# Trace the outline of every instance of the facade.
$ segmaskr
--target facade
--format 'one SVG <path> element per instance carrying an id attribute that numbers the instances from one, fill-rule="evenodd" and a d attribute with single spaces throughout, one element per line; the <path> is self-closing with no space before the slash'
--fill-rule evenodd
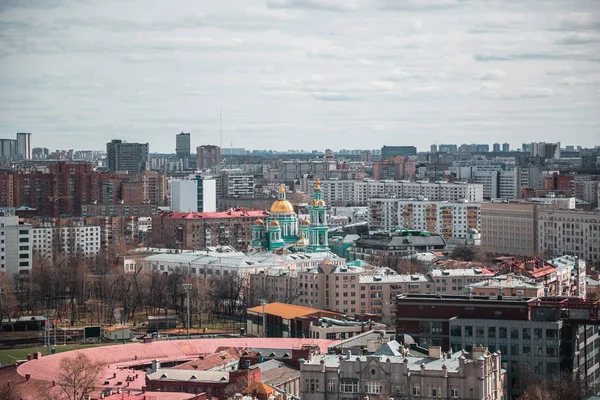
<path id="1" fill-rule="evenodd" d="M 383 199 L 372 199 L 369 208 L 370 212 L 369 225 L 371 229 L 393 230 L 399 227 L 404 228 L 438 233 L 446 239 L 455 238 L 467 239 L 469 230 L 480 230 L 480 203 L 457 203 L 413 200 Z"/>
<path id="2" fill-rule="evenodd" d="M 320 252 L 329 250 L 328 241 L 327 209 L 326 204 L 322 199 L 319 179 L 316 179 L 314 193 L 314 199 L 309 207 L 309 219 L 305 218 L 299 223 L 298 218 L 291 203 L 287 200 L 284 187 L 279 187 L 278 198 L 273 204 L 265 222 L 261 219 L 256 220 L 252 229 L 252 243 L 254 247 L 271 251 L 289 246 L 310 252 Z"/>
<path id="3" fill-rule="evenodd" d="M 539 157 L 545 159 L 559 159 L 561 152 L 560 146 L 560 142 L 556 143 L 532 142 L 530 145 L 531 156 L 535 157 Z"/>
<path id="4" fill-rule="evenodd" d="M 540 207 L 538 213 L 538 233 L 537 238 L 539 251 L 549 256 L 560 255 L 571 255 L 592 263 L 600 263 L 600 211 L 567 210 L 550 207 Z"/>
<path id="5" fill-rule="evenodd" d="M 366 355 L 337 355 L 331 354 L 315 356 L 301 364 L 301 375 L 300 398 L 305 399 L 317 400 L 350 399 L 422 399 L 478 399 L 505 400 L 504 375 L 500 353 L 491 353 L 485 348 L 474 348 L 471 353 L 457 352 L 447 357 L 438 349 L 431 349 L 428 357 Z"/>
<path id="6" fill-rule="evenodd" d="M 133 339 L 133 333 L 128 325 L 118 325 L 112 326 L 104 327 L 102 332 L 103 338 L 108 340 L 115 341 L 124 341 Z"/>
<path id="7" fill-rule="evenodd" d="M 414 156 L 418 153 L 416 147 L 412 146 L 386 146 L 384 145 L 381 150 L 381 159 L 382 161 L 393 158 L 397 156 L 406 157 Z"/>
<path id="8" fill-rule="evenodd" d="M 224 172 L 221 177 L 221 181 L 222 187 L 221 192 L 221 196 L 225 198 L 255 198 L 255 182 L 254 175 L 235 172 Z"/>
<path id="9" fill-rule="evenodd" d="M 176 154 L 177 158 L 182 159 L 186 159 L 190 157 L 190 133 L 181 132 L 181 133 L 176 135 Z"/>
<path id="10" fill-rule="evenodd" d="M 552 379 L 563 370 L 574 375 L 578 369 L 586 374 L 591 388 L 596 388 L 600 377 L 598 357 L 599 350 L 593 344 L 598 338 L 598 327 L 573 324 L 561 319 L 556 308 L 540 305 L 536 299 L 521 297 L 493 296 L 433 296 L 403 295 L 396 298 L 398 315 L 397 334 L 401 337 L 409 334 L 415 341 L 423 346 L 438 345 L 456 352 L 461 350 L 474 351 L 476 345 L 486 346 L 502 355 L 502 365 L 507 371 L 508 393 L 515 398 L 523 391 L 525 383 L 521 379 L 529 374 L 533 374 L 542 379 Z M 427 320 L 422 318 L 424 312 L 427 312 Z"/>
<path id="11" fill-rule="evenodd" d="M 170 200 L 170 210 L 174 212 L 197 212 L 197 191 L 198 189 L 196 180 L 172 179 L 170 181 L 170 191 L 171 195 Z"/>
<path id="12" fill-rule="evenodd" d="M 537 222 L 538 218 L 538 206 L 534 204 L 504 203 L 481 203 L 481 249 L 484 251 L 499 254 L 530 256 L 537 254 L 538 244 Z"/>
<path id="13" fill-rule="evenodd" d="M 4 215 L 0 213 L 0 272 L 8 273 L 11 278 L 16 276 L 26 278 L 31 274 L 32 266 L 32 248 L 31 225 L 20 222 L 18 217 L 10 215 Z"/>
<path id="14" fill-rule="evenodd" d="M 373 165 L 373 176 L 375 180 L 385 180 L 389 179 L 393 180 L 412 179 L 415 177 L 416 169 L 416 163 L 413 161 L 407 158 L 399 156 L 395 156 L 394 158 L 376 162 Z"/>
<path id="15" fill-rule="evenodd" d="M 197 166 L 199 170 L 208 169 L 213 169 L 221 163 L 221 150 L 219 146 L 209 145 L 203 145 L 197 147 Z"/>
<path id="16" fill-rule="evenodd" d="M 267 218 L 268 212 L 259 210 L 231 209 L 221 212 L 173 212 L 158 214 L 152 218 L 152 232 L 150 236 L 150 242 L 151 246 L 178 249 L 202 249 L 208 246 L 228 245 L 240 250 L 247 250 L 252 241 L 253 225 L 256 219 Z"/>
<path id="17" fill-rule="evenodd" d="M 89 204 L 81 206 L 81 217 L 136 217 L 134 218 L 142 217 L 149 218 L 158 213 L 158 208 L 156 204 L 110 204 L 106 205 L 102 204 Z"/>
<path id="18" fill-rule="evenodd" d="M 16 154 L 17 158 L 24 160 L 32 160 L 32 133 L 17 133 L 16 144 Z"/>
<path id="19" fill-rule="evenodd" d="M 17 143 L 15 139 L 0 139 L 0 158 L 2 158 L 10 160 L 14 159 L 16 156 Z"/>
<path id="20" fill-rule="evenodd" d="M 52 257 L 56 252 L 61 253 L 79 253 L 88 256 L 93 256 L 98 254 L 101 249 L 100 226 L 89 226 L 84 224 L 84 220 L 73 221 L 72 226 L 57 226 L 52 222 L 42 222 L 32 230 L 32 248 L 39 254 L 46 257 Z"/>
<path id="21" fill-rule="evenodd" d="M 149 169 L 149 144 L 133 143 L 128 143 L 114 138 L 111 142 L 107 143 L 107 166 L 110 171 L 121 171 L 140 172 Z"/>
<path id="22" fill-rule="evenodd" d="M 406 199 L 417 198 L 426 198 L 431 201 L 442 201 L 459 202 L 466 201 L 474 203 L 483 202 L 483 188 L 482 184 L 417 182 L 382 180 L 383 181 L 369 180 L 356 181 L 352 180 L 322 180 L 321 185 L 323 198 L 328 204 L 341 206 L 354 205 L 367 206 L 371 199 L 388 198 Z M 308 195 L 313 196 L 312 189 L 309 184 Z"/>

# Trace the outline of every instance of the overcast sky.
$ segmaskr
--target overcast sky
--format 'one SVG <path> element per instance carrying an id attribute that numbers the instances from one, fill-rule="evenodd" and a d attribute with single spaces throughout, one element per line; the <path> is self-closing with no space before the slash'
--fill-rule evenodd
<path id="1" fill-rule="evenodd" d="M 369 149 L 389 145 L 414 145 L 426 151 L 431 143 L 480 143 L 509 142 L 513 147 L 530 141 L 552 141 L 589 146 L 600 144 L 600 1 L 548 0 L 463 1 L 445 0 L 6 0 L 0 0 L 0 137 L 13 137 L 17 131 L 33 132 L 33 146 L 54 149 L 105 149 L 105 143 L 113 138 L 150 143 L 151 152 L 174 152 L 176 132 L 192 132 L 192 145 L 219 144 L 219 108 L 223 108 L 223 145 L 256 149 Z"/>

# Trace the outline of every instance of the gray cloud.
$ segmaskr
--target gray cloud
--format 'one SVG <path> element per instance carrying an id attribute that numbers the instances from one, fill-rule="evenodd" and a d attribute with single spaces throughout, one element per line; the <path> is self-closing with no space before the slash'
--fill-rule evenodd
<path id="1" fill-rule="evenodd" d="M 574 144 L 596 145 L 600 88 L 599 17 L 597 1 L 493 2 L 433 0 L 223 0 L 208 2 L 177 0 L 148 4 L 147 0 L 0 0 L 0 129 L 9 137 L 22 130 L 34 132 L 34 146 L 103 149 L 110 138 L 149 141 L 153 150 L 172 151 L 175 132 L 192 131 L 192 145 L 219 144 L 219 108 L 224 109 L 224 142 L 250 148 L 331 147 L 374 148 L 386 144 L 413 144 L 423 149 L 436 140 L 463 142 L 476 133 L 481 142 L 495 142 L 499 134 L 514 142 L 538 139 L 536 132 L 543 132 L 545 141 L 563 141 L 566 130 Z"/>

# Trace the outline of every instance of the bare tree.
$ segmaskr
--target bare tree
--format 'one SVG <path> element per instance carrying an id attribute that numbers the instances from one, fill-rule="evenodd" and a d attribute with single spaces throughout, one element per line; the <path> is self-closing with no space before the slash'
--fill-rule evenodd
<path id="1" fill-rule="evenodd" d="M 9 382 L 5 382 L 0 389 L 0 400 L 16 400 L 21 399 L 19 392 L 14 384 Z"/>
<path id="2" fill-rule="evenodd" d="M 101 368 L 100 364 L 92 362 L 85 354 L 78 354 L 71 357 L 65 358 L 61 360 L 58 372 L 57 385 L 64 393 L 69 400 L 82 400 L 96 389 L 96 382 L 101 372 Z"/>
<path id="3" fill-rule="evenodd" d="M 11 317 L 17 309 L 18 304 L 14 292 L 14 288 L 8 275 L 9 274 L 5 272 L 1 272 L 0 275 L 0 330 L 2 329 L 1 322 L 4 318 L 8 318 L 9 322 L 10 322 Z"/>

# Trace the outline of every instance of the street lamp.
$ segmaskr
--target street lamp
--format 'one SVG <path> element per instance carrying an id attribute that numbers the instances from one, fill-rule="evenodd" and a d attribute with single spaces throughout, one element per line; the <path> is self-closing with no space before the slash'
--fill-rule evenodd
<path id="1" fill-rule="evenodd" d="M 187 337 L 190 338 L 190 291 L 192 288 L 192 284 L 187 283 L 182 285 L 187 295 Z"/>

